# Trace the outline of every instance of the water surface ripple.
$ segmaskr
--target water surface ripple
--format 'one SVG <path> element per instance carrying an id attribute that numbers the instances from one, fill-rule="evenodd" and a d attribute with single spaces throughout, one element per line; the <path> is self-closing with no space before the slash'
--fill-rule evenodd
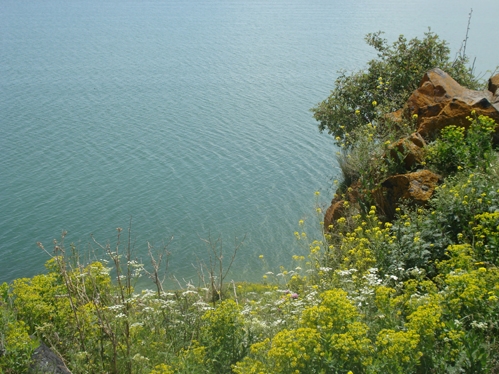
<path id="1" fill-rule="evenodd" d="M 319 134 L 308 109 L 327 96 L 339 69 L 355 70 L 375 55 L 363 42 L 364 34 L 382 29 L 392 41 L 398 35 L 421 36 L 429 26 L 449 41 L 456 51 L 464 35 L 470 5 L 468 1 L 324 1 L 200 0 L 196 1 L 124 0 L 27 1 L 1 0 L 0 15 L 0 282 L 41 272 L 47 256 L 36 247 L 37 240 L 50 249 L 52 240 L 67 230 L 66 244 L 74 242 L 84 250 L 95 247 L 89 235 L 104 243 L 115 241 L 115 227 L 127 227 L 131 217 L 136 256 L 145 259 L 148 240 L 158 247 L 172 235 L 170 272 L 186 280 L 197 275 L 192 266 L 208 252 L 200 238 L 223 236 L 224 248 L 230 250 L 234 237 L 247 237 L 236 262 L 233 275 L 236 279 L 259 279 L 264 271 L 289 262 L 290 256 L 305 251 L 295 243 L 293 234 L 301 217 L 314 223 L 314 190 L 322 190 L 322 202 L 331 199 L 330 181 L 338 175 L 334 157 L 336 151 L 329 136 Z M 499 14 L 498 1 L 473 1 L 474 15 L 467 52 L 478 57 L 477 67 L 491 70 L 499 61 L 498 50 L 491 51 L 487 38 L 496 27 L 493 15 Z M 257 255 L 264 253 L 269 269 L 263 269 Z"/>

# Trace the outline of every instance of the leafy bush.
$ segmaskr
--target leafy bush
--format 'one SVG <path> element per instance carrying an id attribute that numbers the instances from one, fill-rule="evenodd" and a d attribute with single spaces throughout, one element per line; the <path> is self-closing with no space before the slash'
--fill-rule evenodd
<path id="1" fill-rule="evenodd" d="M 464 168 L 468 169 L 477 167 L 486 172 L 488 171 L 490 162 L 493 156 L 492 149 L 492 134 L 497 126 L 491 118 L 482 115 L 474 118 L 468 117 L 471 123 L 467 132 L 464 127 L 448 126 L 442 129 L 440 136 L 427 150 L 429 163 L 435 167 L 437 171 L 445 175 L 448 175 Z"/>
<path id="2" fill-rule="evenodd" d="M 131 247 L 121 245 L 119 228 L 116 246 L 100 246 L 107 259 L 83 264 L 75 246 L 67 254 L 63 244 L 56 241 L 45 274 L 15 280 L 11 285 L 0 285 L 0 372 L 26 372 L 36 340 L 30 334 L 42 340 L 63 358 L 73 373 L 230 373 L 338 373 L 342 374 L 499 372 L 499 188 L 499 157 L 491 145 L 490 134 L 495 125 L 489 118 L 479 117 L 471 120 L 469 131 L 449 126 L 429 149 L 427 160 L 430 166 L 445 173 L 445 178 L 426 207 L 399 206 L 393 222 L 384 222 L 367 197 L 361 209 L 345 200 L 344 215 L 319 236 L 317 229 L 309 234 L 302 219 L 295 234 L 300 249 L 293 253 L 293 269 L 280 268 L 263 274 L 263 284 L 233 283 L 230 294 L 212 273 L 210 289 L 191 285 L 169 292 L 163 290 L 158 273 L 158 262 L 152 258 L 154 270 L 149 273 L 155 283 L 156 290 L 133 291 L 133 284 L 145 270 L 143 265 L 132 258 Z M 394 135 L 411 129 L 390 128 L 388 123 L 375 122 L 416 82 L 415 76 L 428 63 L 449 63 L 447 47 L 431 32 L 421 41 L 400 39 L 390 47 L 375 33 L 368 40 L 380 52 L 380 60 L 370 62 L 368 71 L 341 78 L 327 105 L 333 105 L 330 132 L 335 132 L 344 146 L 344 169 L 366 190 L 375 187 L 387 173 L 397 170 L 403 158 L 386 159 Z M 463 79 L 470 78 L 463 58 L 452 66 Z M 362 109 L 354 94 L 361 92 L 369 103 Z M 352 122 L 339 125 L 343 109 L 345 115 L 353 113 Z M 221 264 L 222 254 L 215 245 L 213 253 Z M 374 77 L 377 85 L 370 92 L 367 83 Z M 384 68 L 391 79 L 377 79 Z M 321 219 L 323 210 L 317 207 L 316 213 Z M 224 299 L 214 298 L 214 291 Z"/>
<path id="3" fill-rule="evenodd" d="M 386 114 L 400 109 L 414 90 L 418 88 L 421 79 L 424 73 L 433 68 L 438 67 L 445 71 L 461 84 L 470 88 L 479 88 L 479 83 L 467 66 L 467 57 L 462 55 L 452 61 L 447 43 L 429 30 L 422 39 L 415 38 L 408 40 L 401 35 L 391 46 L 382 36 L 381 32 L 369 34 L 365 38 L 368 45 L 372 46 L 378 53 L 378 58 L 369 61 L 367 69 L 352 74 L 342 71 L 335 82 L 335 87 L 328 98 L 312 109 L 315 118 L 319 123 L 319 131 L 327 131 L 334 136 L 339 145 L 346 141 L 349 134 L 361 124 L 370 123 L 378 125 L 378 131 L 383 132 L 382 120 Z"/>
<path id="4" fill-rule="evenodd" d="M 221 373 L 231 373 L 231 365 L 235 363 L 246 355 L 246 351 L 251 343 L 250 331 L 244 328 L 244 320 L 241 314 L 241 308 L 232 300 L 227 300 L 220 303 L 216 309 L 207 311 L 202 318 L 205 323 L 202 328 L 201 333 L 201 341 L 206 348 L 206 354 L 207 362 L 212 372 Z"/>
<path id="5" fill-rule="evenodd" d="M 37 345 L 36 340 L 31 339 L 29 335 L 29 331 L 28 327 L 24 321 L 18 320 L 14 310 L 10 307 L 12 301 L 9 295 L 9 287 L 7 283 L 0 284 L 0 373 L 25 373 L 32 360 L 31 357 Z"/>
<path id="6" fill-rule="evenodd" d="M 2 314 L 2 318 L 0 321 L 0 339 L 2 352 L 0 352 L 0 373 L 4 369 L 6 374 L 13 373 L 13 374 L 26 373 L 28 367 L 32 360 L 31 357 L 35 349 L 38 344 L 30 338 L 26 324 L 22 321 L 10 320 L 6 320 L 4 312 Z"/>

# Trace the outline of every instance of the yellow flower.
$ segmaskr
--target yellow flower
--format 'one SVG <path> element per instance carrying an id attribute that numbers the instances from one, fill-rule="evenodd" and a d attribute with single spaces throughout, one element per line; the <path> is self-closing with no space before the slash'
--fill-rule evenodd
<path id="1" fill-rule="evenodd" d="M 416 114 L 413 114 L 413 117 L 412 115 L 413 119 L 418 119 L 418 114 L 414 113 Z"/>
<path id="2" fill-rule="evenodd" d="M 360 110 L 357 109 L 355 112 L 356 115 L 360 115 Z"/>
<path id="3" fill-rule="evenodd" d="M 377 106 L 377 102 L 375 100 L 371 102 L 373 103 L 372 104 L 374 107 Z"/>
<path id="4" fill-rule="evenodd" d="M 262 259 L 265 257 L 263 255 L 259 255 L 259 258 Z"/>

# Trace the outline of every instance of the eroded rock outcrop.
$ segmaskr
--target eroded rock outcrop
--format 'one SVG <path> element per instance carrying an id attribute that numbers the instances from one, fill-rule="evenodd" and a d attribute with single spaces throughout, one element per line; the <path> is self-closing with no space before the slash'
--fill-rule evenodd
<path id="1" fill-rule="evenodd" d="M 341 199 L 333 199 L 331 203 L 324 216 L 324 226 L 327 230 L 335 221 L 344 216 L 345 212 L 345 210 L 344 206 L 345 200 Z"/>
<path id="2" fill-rule="evenodd" d="M 499 124 L 499 74 L 489 78 L 488 89 L 481 91 L 472 90 L 462 86 L 441 69 L 435 68 L 425 74 L 418 89 L 414 91 L 403 108 L 389 115 L 392 120 L 402 123 L 412 118 L 417 122 L 416 127 L 417 131 L 409 136 L 391 144 L 387 156 L 401 161 L 408 173 L 390 176 L 382 183 L 380 188 L 369 192 L 378 209 L 379 213 L 387 220 L 393 220 L 395 213 L 395 209 L 403 201 L 411 205 L 417 205 L 424 206 L 432 196 L 437 185 L 441 181 L 441 177 L 427 170 L 414 170 L 421 167 L 424 159 L 424 149 L 427 140 L 432 140 L 445 126 L 454 125 L 468 128 L 470 122 L 468 118 L 474 110 L 476 116 L 486 115 Z M 357 204 L 361 187 L 358 182 L 348 188 L 349 192 L 345 195 L 335 197 L 326 212 L 324 219 L 325 228 L 346 214 L 345 201 L 349 202 L 350 206 L 360 208 Z M 494 136 L 495 143 L 499 145 L 499 125 Z"/>
<path id="3" fill-rule="evenodd" d="M 361 183 L 357 182 L 348 188 L 345 194 L 340 195 L 336 194 L 331 203 L 324 216 L 324 227 L 328 228 L 332 224 L 341 217 L 345 216 L 345 211 L 346 213 L 345 202 L 348 201 L 352 205 L 356 205 L 359 198 L 360 188 L 360 184 Z"/>
<path id="4" fill-rule="evenodd" d="M 389 220 L 394 218 L 395 210 L 399 203 L 405 201 L 413 205 L 425 206 L 428 201 L 432 196 L 435 188 L 441 180 L 440 176 L 428 170 L 421 170 L 415 172 L 404 174 L 395 175 L 388 178 L 382 183 L 382 187 L 381 194 L 377 194 L 376 203 L 380 209 Z"/>
<path id="5" fill-rule="evenodd" d="M 478 115 L 487 115 L 499 123 L 499 98 L 498 94 L 499 74 L 489 79 L 488 89 L 481 91 L 472 90 L 462 86 L 441 69 L 435 68 L 425 74 L 418 89 L 414 91 L 403 108 L 399 111 L 393 114 L 393 118 L 400 121 L 404 118 L 409 118 L 414 114 L 418 114 L 417 123 L 418 127 L 417 132 L 425 139 L 432 138 L 443 128 L 449 125 L 461 126 L 467 128 L 470 122 L 467 118 L 473 110 Z"/>
<path id="6" fill-rule="evenodd" d="M 402 157 L 402 161 L 406 170 L 411 170 L 423 161 L 424 157 L 424 153 L 423 149 L 426 145 L 425 141 L 419 133 L 413 133 L 408 137 L 401 139 L 394 143 L 389 146 L 390 152 L 390 157 L 396 160 Z"/>
<path id="7" fill-rule="evenodd" d="M 492 93 L 494 95 L 495 99 L 494 104 L 495 104 L 499 103 L 499 74 L 496 74 L 496 75 L 490 78 L 488 84 L 488 91 Z"/>

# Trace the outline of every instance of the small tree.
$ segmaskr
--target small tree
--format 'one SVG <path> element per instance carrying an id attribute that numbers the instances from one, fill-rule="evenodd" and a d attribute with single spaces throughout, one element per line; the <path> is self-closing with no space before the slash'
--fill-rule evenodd
<path id="1" fill-rule="evenodd" d="M 348 135 L 356 129 L 359 125 L 368 123 L 379 124 L 386 114 L 401 108 L 413 91 L 417 89 L 425 72 L 437 67 L 447 72 L 458 82 L 463 85 L 475 89 L 479 87 L 478 79 L 474 77 L 472 69 L 467 66 L 468 59 L 465 53 L 466 38 L 461 51 L 453 61 L 450 57 L 450 51 L 445 41 L 429 30 L 422 39 L 415 38 L 408 40 L 402 35 L 391 45 L 382 36 L 382 32 L 368 34 L 365 39 L 368 45 L 372 46 L 378 53 L 378 58 L 368 62 L 367 69 L 349 74 L 345 71 L 340 72 L 330 96 L 310 110 L 314 113 L 314 117 L 319 123 L 319 131 L 327 131 L 334 136 L 338 144 L 351 144 L 352 139 L 347 139 Z M 378 126 L 378 131 L 383 131 L 382 126 Z"/>

